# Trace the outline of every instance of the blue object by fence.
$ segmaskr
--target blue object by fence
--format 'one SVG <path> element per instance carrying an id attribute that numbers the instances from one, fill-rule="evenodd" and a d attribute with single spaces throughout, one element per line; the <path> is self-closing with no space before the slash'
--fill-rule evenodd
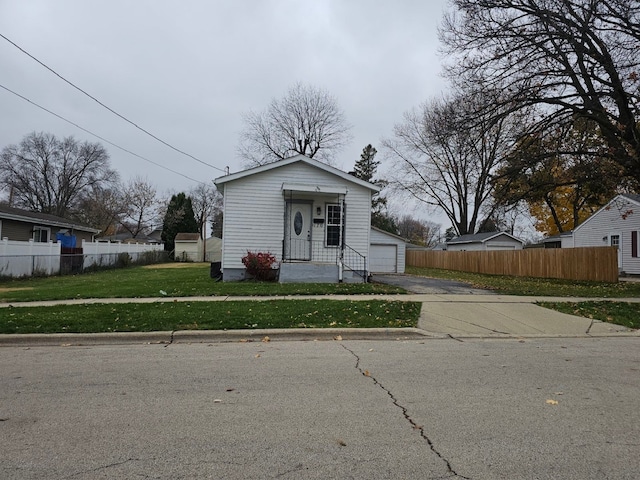
<path id="1" fill-rule="evenodd" d="M 58 233 L 57 232 L 56 237 L 57 241 L 62 244 L 61 245 L 62 247 L 73 248 L 77 247 L 76 246 L 76 236 L 74 235 L 69 235 Z"/>

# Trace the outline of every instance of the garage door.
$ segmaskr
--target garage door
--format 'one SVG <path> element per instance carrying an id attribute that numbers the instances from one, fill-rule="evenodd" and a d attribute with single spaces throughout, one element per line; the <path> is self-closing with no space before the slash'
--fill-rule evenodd
<path id="1" fill-rule="evenodd" d="M 369 270 L 373 273 L 397 273 L 397 246 L 393 244 L 372 244 L 370 248 L 370 253 Z"/>

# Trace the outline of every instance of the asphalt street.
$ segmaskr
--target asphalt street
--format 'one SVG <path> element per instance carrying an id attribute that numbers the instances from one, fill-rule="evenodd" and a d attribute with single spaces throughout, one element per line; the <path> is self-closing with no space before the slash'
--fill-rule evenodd
<path id="1" fill-rule="evenodd" d="M 402 340 L 239 342 L 217 343 L 34 347 L 0 347 L 0 466 L 2 479 L 276 479 L 312 478 L 395 479 L 637 479 L 640 468 L 640 409 L 640 341 L 631 336 L 587 338 L 416 339 Z"/>

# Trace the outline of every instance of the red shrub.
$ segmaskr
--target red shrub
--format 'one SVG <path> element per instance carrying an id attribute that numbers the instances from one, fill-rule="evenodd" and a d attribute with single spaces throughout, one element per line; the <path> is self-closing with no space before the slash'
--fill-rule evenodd
<path id="1" fill-rule="evenodd" d="M 242 262 L 245 266 L 248 273 L 258 280 L 271 280 L 275 279 L 275 273 L 273 266 L 277 261 L 275 256 L 267 252 L 266 253 L 260 252 L 252 252 L 248 251 L 246 256 L 242 258 Z"/>

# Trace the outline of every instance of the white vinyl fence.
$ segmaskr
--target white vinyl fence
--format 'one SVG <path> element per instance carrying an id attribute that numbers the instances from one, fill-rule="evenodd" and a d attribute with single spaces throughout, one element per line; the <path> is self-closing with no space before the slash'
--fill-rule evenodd
<path id="1" fill-rule="evenodd" d="M 12 241 L 5 238 L 0 241 L 0 276 L 16 277 L 38 275 L 54 275 L 59 273 L 60 269 L 60 264 L 61 244 L 50 242 L 46 243 L 30 241 Z"/>
<path id="2" fill-rule="evenodd" d="M 111 243 L 103 242 L 92 242 L 82 241 L 82 247 L 84 259 L 83 266 L 84 269 L 98 267 L 109 266 L 117 264 L 119 260 L 122 261 L 122 254 L 127 254 L 130 262 L 136 263 L 141 256 L 147 252 L 160 252 L 164 251 L 164 246 L 160 244 Z"/>
<path id="3" fill-rule="evenodd" d="M 12 241 L 5 238 L 0 241 L 0 277 L 27 277 L 36 275 L 47 276 L 63 273 L 76 273 L 87 269 L 114 266 L 118 265 L 125 266 L 132 263 L 136 263 L 150 252 L 156 252 L 160 255 L 164 248 L 162 244 L 140 244 L 93 242 L 82 241 L 82 254 L 62 254 L 61 243 L 57 242 Z"/>

